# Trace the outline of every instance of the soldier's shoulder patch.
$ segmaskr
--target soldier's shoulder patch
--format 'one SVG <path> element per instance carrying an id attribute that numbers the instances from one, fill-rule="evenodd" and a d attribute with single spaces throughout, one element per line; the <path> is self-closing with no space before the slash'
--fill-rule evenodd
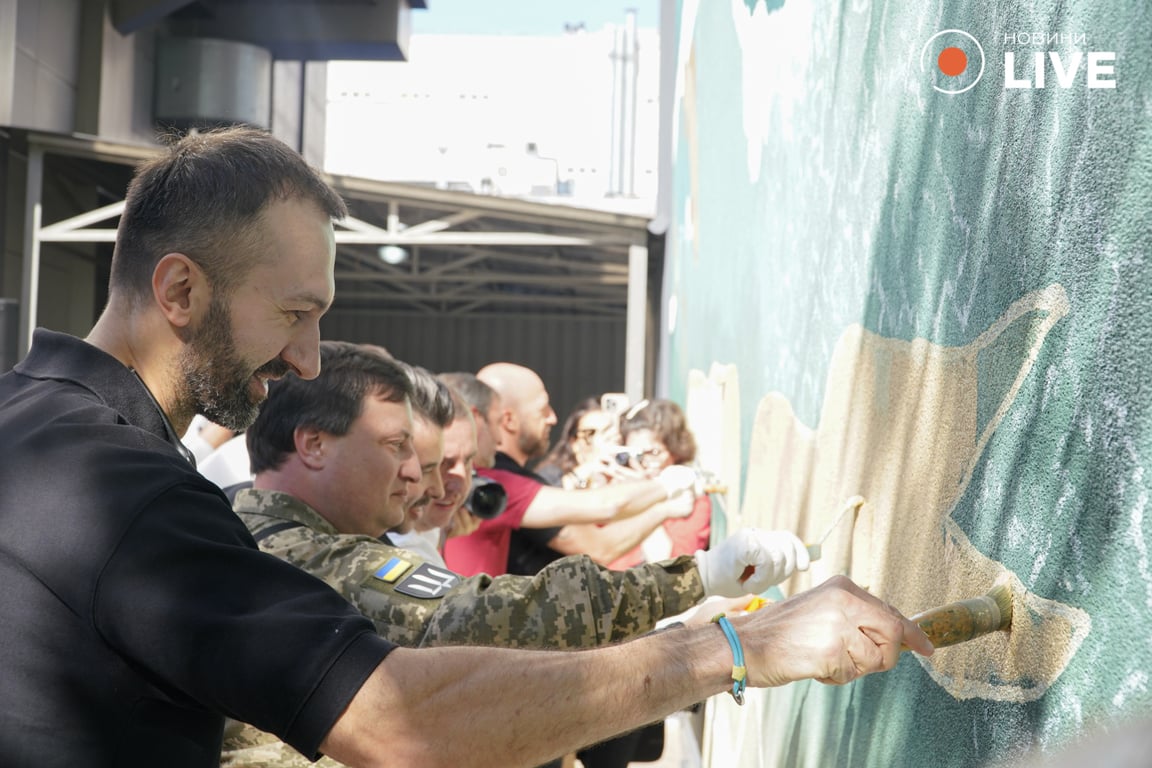
<path id="1" fill-rule="evenodd" d="M 439 598 L 460 582 L 461 576 L 448 570 L 424 562 L 394 586 L 396 592 L 419 598 L 428 599 Z"/>
<path id="2" fill-rule="evenodd" d="M 372 577 L 386 583 L 395 583 L 399 578 L 412 569 L 413 563 L 396 555 L 390 558 L 372 573 Z"/>

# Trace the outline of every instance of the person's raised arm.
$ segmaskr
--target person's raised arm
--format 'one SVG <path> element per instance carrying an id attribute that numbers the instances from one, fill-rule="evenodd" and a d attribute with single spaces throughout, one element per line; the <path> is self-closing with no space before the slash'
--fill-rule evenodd
<path id="1" fill-rule="evenodd" d="M 655 479 L 612 483 L 598 488 L 583 490 L 567 490 L 551 487 L 541 488 L 526 510 L 521 527 L 540 528 L 579 523 L 601 523 L 634 516 L 673 496 L 692 493 L 699 479 L 691 468 L 680 466 L 666 467 Z"/>
<path id="2" fill-rule="evenodd" d="M 606 566 L 632 550 L 665 521 L 671 518 L 686 517 L 691 513 L 695 498 L 688 494 L 680 494 L 675 498 L 658 503 L 638 514 L 628 518 L 614 521 L 602 526 L 594 524 L 567 525 L 548 543 L 549 547 L 564 555 L 586 554 L 599 564 Z"/>
<path id="3" fill-rule="evenodd" d="M 718 626 L 674 629 L 606 648 L 576 652 L 538 652 L 483 648 L 396 649 L 378 666 L 321 745 L 325 754 L 353 766 L 499 767 L 531 766 L 652 721 L 732 687 L 733 649 Z M 931 645 L 917 626 L 843 577 L 835 577 L 818 588 L 730 621 L 743 647 L 748 684 L 759 688 L 809 678 L 837 684 L 896 665 L 902 643 L 921 653 L 931 653 Z M 451 738 L 444 738 L 445 722 L 453 722 Z"/>

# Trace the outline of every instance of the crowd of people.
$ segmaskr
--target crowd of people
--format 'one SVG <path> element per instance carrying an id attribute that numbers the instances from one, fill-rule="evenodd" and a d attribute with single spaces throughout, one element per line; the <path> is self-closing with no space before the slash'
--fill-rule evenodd
<path id="1" fill-rule="evenodd" d="M 538 374 L 504 361 L 470 373 L 433 373 L 394 359 L 384 347 L 320 340 L 319 319 L 335 300 L 333 222 L 346 214 L 340 197 L 297 154 L 262 131 L 234 128 L 188 136 L 137 169 L 118 228 L 107 307 L 85 340 L 38 329 L 27 358 L 0 380 L 0 430 L 10 442 L 0 473 L 0 658 L 6 681 L 0 712 L 0 750 L 17 765 L 291 765 L 323 758 L 349 765 L 536 766 L 596 744 L 620 747 L 580 753 L 589 767 L 621 764 L 644 726 L 716 694 L 810 679 L 837 685 L 896 665 L 902 646 L 929 655 L 933 648 L 916 625 L 843 577 L 753 613 L 742 610 L 754 596 L 807 566 L 807 550 L 791 532 L 742 529 L 709 546 L 709 510 L 684 413 L 671 401 L 643 401 L 620 414 L 594 399 L 574 410 L 550 454 L 548 437 L 558 420 Z M 248 470 L 216 484 L 200 473 L 185 437 L 212 464 L 212 447 L 244 456 Z M 474 473 L 502 485 L 507 501 L 503 513 L 482 520 L 467 509 Z M 693 614 L 708 595 L 724 599 Z"/>

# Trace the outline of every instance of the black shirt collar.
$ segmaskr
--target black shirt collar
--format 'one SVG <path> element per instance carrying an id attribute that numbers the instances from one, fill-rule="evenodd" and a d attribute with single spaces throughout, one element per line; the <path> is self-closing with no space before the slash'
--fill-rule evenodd
<path id="1" fill-rule="evenodd" d="M 495 457 L 493 465 L 493 469 L 508 471 L 533 479 L 543 484 L 549 484 L 545 479 L 531 470 L 515 461 L 512 457 L 500 451 L 496 451 Z"/>
<path id="2" fill-rule="evenodd" d="M 27 357 L 13 369 L 22 375 L 35 379 L 66 381 L 87 389 L 120 414 L 126 422 L 167 440 L 188 460 L 195 465 L 191 452 L 183 445 L 169 419 L 144 383 L 134 371 L 109 354 L 78 338 L 40 328 L 34 331 L 32 345 Z"/>
<path id="3" fill-rule="evenodd" d="M 501 451 L 496 451 L 493 468 L 501 470 L 515 472 L 523 475 L 526 471 L 525 467 L 517 462 L 508 455 Z"/>

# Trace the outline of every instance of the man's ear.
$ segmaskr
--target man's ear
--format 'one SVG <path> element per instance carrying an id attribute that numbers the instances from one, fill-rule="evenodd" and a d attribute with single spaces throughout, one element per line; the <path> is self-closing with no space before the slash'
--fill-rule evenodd
<path id="1" fill-rule="evenodd" d="M 510 434 L 518 434 L 519 430 L 519 418 L 517 413 L 511 409 L 504 409 L 501 414 L 500 419 L 500 423 L 503 430 Z"/>
<path id="2" fill-rule="evenodd" d="M 185 254 L 176 252 L 167 254 L 161 258 L 154 269 L 152 277 L 152 289 L 157 304 L 170 324 L 179 328 L 186 328 L 204 311 L 210 301 L 210 289 L 203 271 Z"/>
<path id="3" fill-rule="evenodd" d="M 326 463 L 326 444 L 327 434 L 315 427 L 297 427 L 293 433 L 295 451 L 304 465 L 310 469 L 318 470 L 323 469 Z"/>

